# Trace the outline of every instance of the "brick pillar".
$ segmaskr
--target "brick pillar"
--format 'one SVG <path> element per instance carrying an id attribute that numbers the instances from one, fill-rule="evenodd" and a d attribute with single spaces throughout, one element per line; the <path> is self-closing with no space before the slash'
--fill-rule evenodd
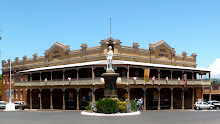
<path id="1" fill-rule="evenodd" d="M 172 75 L 173 70 L 171 70 L 171 86 L 173 83 L 173 73 Z"/>
<path id="2" fill-rule="evenodd" d="M 95 80 L 94 82 L 95 74 L 94 69 L 94 65 L 92 65 L 92 84 L 95 85 Z"/>
<path id="3" fill-rule="evenodd" d="M 160 69 L 158 69 L 158 76 L 159 86 L 160 84 Z"/>
<path id="4" fill-rule="evenodd" d="M 77 85 L 79 85 L 79 69 L 77 69 Z"/>
<path id="5" fill-rule="evenodd" d="M 54 89 L 50 89 L 51 93 L 50 91 L 50 109 L 53 109 L 53 101 L 52 97 L 53 93 L 52 94 L 53 90 Z"/>
<path id="6" fill-rule="evenodd" d="M 76 89 L 77 93 L 77 110 L 79 110 L 79 89 Z"/>
<path id="7" fill-rule="evenodd" d="M 161 110 L 160 105 L 160 92 L 161 88 L 158 88 L 158 110 Z"/>
<path id="8" fill-rule="evenodd" d="M 144 108 L 142 109 L 146 110 L 146 100 L 147 102 L 146 97 L 146 89 L 144 87 L 144 102 L 143 100 L 144 104 Z"/>
<path id="9" fill-rule="evenodd" d="M 127 85 L 129 85 L 129 64 L 127 67 Z"/>
<path id="10" fill-rule="evenodd" d="M 63 84 L 64 86 L 65 76 L 65 70 L 63 70 Z"/>
<path id="11" fill-rule="evenodd" d="M 192 109 L 194 109 L 194 102 L 195 104 L 194 100 L 195 98 L 194 93 L 194 89 L 193 87 L 192 94 Z"/>
<path id="12" fill-rule="evenodd" d="M 203 93 L 203 86 L 201 89 L 202 101 L 204 101 L 204 99 L 203 96 L 204 98 Z"/>
<path id="13" fill-rule="evenodd" d="M 39 93 L 40 97 L 39 100 L 40 98 L 40 109 L 42 109 L 42 96 L 41 98 L 42 94 L 42 89 L 40 89 L 40 95 Z"/>
<path id="14" fill-rule="evenodd" d="M 130 102 L 130 88 L 127 88 L 128 95 L 127 96 L 127 101 Z"/>
<path id="15" fill-rule="evenodd" d="M 30 89 L 30 109 L 32 109 L 32 89 Z"/>
<path id="16" fill-rule="evenodd" d="M 171 89 L 171 108 L 169 109 L 173 110 L 173 88 L 169 88 Z"/>
<path id="17" fill-rule="evenodd" d="M 65 89 L 61 90 L 63 91 L 63 110 L 65 110 Z"/>
<path id="18" fill-rule="evenodd" d="M 92 102 L 95 102 L 95 90 L 97 89 L 93 88 L 92 91 Z"/>

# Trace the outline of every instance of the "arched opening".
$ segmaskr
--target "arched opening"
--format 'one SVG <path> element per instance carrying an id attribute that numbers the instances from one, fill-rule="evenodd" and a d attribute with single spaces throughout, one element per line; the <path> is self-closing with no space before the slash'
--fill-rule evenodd
<path id="1" fill-rule="evenodd" d="M 79 103 L 80 107 L 79 105 L 80 109 L 84 110 L 86 106 L 90 105 L 89 104 L 92 100 L 92 90 L 89 88 L 82 88 L 81 90 L 80 88 L 79 94 L 80 92 L 79 97 Z"/>
<path id="2" fill-rule="evenodd" d="M 68 110 L 76 110 L 77 106 L 77 91 L 75 89 L 71 88 L 67 89 L 65 91 L 65 109 Z"/>
<path id="3" fill-rule="evenodd" d="M 50 89 L 42 89 L 41 93 L 42 103 L 42 109 L 50 109 L 50 97 L 51 93 Z"/>
<path id="4" fill-rule="evenodd" d="M 52 94 L 53 105 L 53 109 L 62 109 L 63 103 L 63 93 L 62 89 L 53 89 L 52 93 L 53 95 Z"/>

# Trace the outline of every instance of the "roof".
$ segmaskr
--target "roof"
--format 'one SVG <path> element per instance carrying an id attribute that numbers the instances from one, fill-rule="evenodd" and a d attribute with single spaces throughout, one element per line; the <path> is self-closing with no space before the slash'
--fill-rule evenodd
<path id="1" fill-rule="evenodd" d="M 205 71 L 203 72 L 211 71 L 207 68 L 195 67 L 197 68 L 189 67 L 178 66 L 168 65 L 159 64 L 147 63 L 139 62 L 129 61 L 117 60 L 113 60 L 113 66 L 116 65 L 132 65 L 136 66 L 151 67 L 165 68 L 174 69 L 190 70 L 197 71 Z M 80 63 L 71 64 L 61 65 L 45 67 L 43 67 L 31 69 L 20 71 L 17 73 L 22 73 L 31 72 L 47 70 L 58 69 L 66 68 L 71 67 L 90 66 L 88 65 L 105 65 L 107 64 L 107 60 L 99 60 L 101 61 L 96 61 Z"/>

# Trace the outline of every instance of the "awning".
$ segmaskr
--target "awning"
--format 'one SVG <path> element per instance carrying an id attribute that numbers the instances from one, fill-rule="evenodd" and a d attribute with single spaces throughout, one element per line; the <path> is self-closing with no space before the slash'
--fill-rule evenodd
<path id="1" fill-rule="evenodd" d="M 113 66 L 116 65 L 133 65 L 147 67 L 156 67 L 161 68 L 178 69 L 187 70 L 198 71 L 209 72 L 211 71 L 207 68 L 195 67 L 197 68 L 189 67 L 177 66 L 169 65 L 157 64 L 149 63 L 139 62 L 129 61 L 117 60 L 113 60 Z M 63 65 L 51 66 L 47 67 L 43 67 L 31 69 L 21 71 L 17 72 L 19 73 L 33 72 L 47 70 L 58 69 L 65 68 L 76 67 L 92 65 L 105 65 L 107 64 L 107 60 L 101 60 L 99 61 L 85 62 L 81 63 L 69 64 Z"/>

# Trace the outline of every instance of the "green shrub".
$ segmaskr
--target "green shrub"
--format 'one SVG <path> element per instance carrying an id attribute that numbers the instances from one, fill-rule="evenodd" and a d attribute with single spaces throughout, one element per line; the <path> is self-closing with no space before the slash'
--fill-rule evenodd
<path id="1" fill-rule="evenodd" d="M 117 101 L 112 99 L 106 98 L 102 100 L 98 100 L 96 104 L 97 112 L 99 113 L 112 114 L 117 113 L 119 109 L 118 106 Z"/>
<path id="2" fill-rule="evenodd" d="M 90 102 L 88 107 L 87 105 L 85 108 L 87 111 L 90 110 L 91 110 L 92 102 Z"/>
<path id="3" fill-rule="evenodd" d="M 137 111 L 137 103 L 133 100 L 130 101 L 131 105 L 131 110 L 133 111 Z"/>
<path id="4" fill-rule="evenodd" d="M 118 102 L 119 112 L 123 113 L 127 112 L 127 103 L 125 102 Z"/>
<path id="5" fill-rule="evenodd" d="M 124 102 L 124 99 L 119 98 L 120 103 L 121 102 Z"/>

